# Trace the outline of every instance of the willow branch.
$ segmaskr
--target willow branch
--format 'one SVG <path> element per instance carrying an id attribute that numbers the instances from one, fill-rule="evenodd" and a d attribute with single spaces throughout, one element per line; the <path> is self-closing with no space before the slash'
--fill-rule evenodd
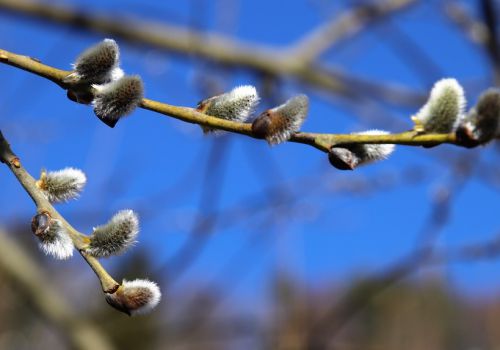
<path id="1" fill-rule="evenodd" d="M 36 185 L 34 178 L 28 173 L 22 165 L 19 158 L 15 155 L 0 129 L 0 161 L 8 166 L 8 167 L 32 199 L 36 206 L 38 211 L 45 211 L 49 213 L 51 217 L 60 221 L 69 234 L 75 247 L 96 274 L 100 281 L 103 291 L 107 293 L 113 292 L 117 289 L 119 285 L 107 272 L 102 266 L 97 259 L 84 253 L 83 249 L 88 242 L 88 237 L 78 231 L 69 224 L 50 203 Z"/>
<path id="2" fill-rule="evenodd" d="M 0 11 L 92 32 L 124 40 L 132 44 L 152 47 L 158 50 L 190 57 L 194 56 L 230 67 L 244 68 L 260 74 L 291 78 L 317 89 L 350 99 L 357 99 L 364 93 L 384 101 L 398 105 L 414 105 L 420 103 L 423 98 L 421 94 L 395 87 L 377 84 L 377 89 L 372 89 L 374 84 L 347 76 L 339 70 L 334 70 L 326 66 L 305 61 L 300 55 L 296 55 L 288 48 L 277 49 L 260 45 L 241 42 L 216 34 L 200 33 L 193 30 L 163 23 L 153 23 L 149 21 L 105 15 L 89 11 L 85 12 L 47 2 L 19 0 L 0 0 Z M 387 0 L 389 3 L 402 0 Z M 357 84 L 353 85 L 354 80 Z"/>
<path id="3" fill-rule="evenodd" d="M 105 335 L 100 329 L 84 318 L 76 314 L 67 304 L 58 291 L 50 286 L 47 282 L 48 278 L 27 253 L 23 251 L 19 245 L 0 230 L 0 270 L 4 272 L 24 292 L 26 296 L 42 316 L 62 330 L 64 335 L 67 339 L 71 348 L 85 350 L 103 350 L 112 349 L 113 347 Z"/>
<path id="4" fill-rule="evenodd" d="M 378 135 L 338 134 L 299 132 L 292 136 L 290 142 L 306 144 L 314 147 L 324 152 L 328 152 L 334 145 L 349 144 L 395 144 L 411 146 L 426 146 L 446 143 L 465 146 L 458 141 L 455 134 L 417 134 L 411 131 L 396 134 Z M 257 138 L 252 132 L 250 123 L 239 123 L 210 116 L 199 112 L 192 108 L 176 106 L 144 98 L 141 103 L 140 107 L 160 114 L 178 119 L 188 123 L 196 124 Z M 63 88 L 68 89 L 68 85 L 63 82 L 63 78 L 68 75 L 70 71 L 61 70 L 44 64 L 30 57 L 16 54 L 0 49 L 0 62 L 10 65 L 51 80 Z"/>

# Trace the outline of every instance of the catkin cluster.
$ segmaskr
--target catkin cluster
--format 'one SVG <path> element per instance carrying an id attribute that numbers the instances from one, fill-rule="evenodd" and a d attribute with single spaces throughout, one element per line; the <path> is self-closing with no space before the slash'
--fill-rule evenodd
<path id="1" fill-rule="evenodd" d="M 495 89 L 490 89 L 481 96 L 476 106 L 467 113 L 465 112 L 466 102 L 464 90 L 455 78 L 448 78 L 437 81 L 431 91 L 428 100 L 412 118 L 415 134 L 442 134 L 456 133 L 460 141 L 465 144 L 477 145 L 486 143 L 500 135 L 500 91 Z M 119 66 L 119 47 L 113 39 L 106 40 L 84 51 L 77 59 L 73 66 L 75 71 L 66 77 L 65 81 L 69 86 L 69 92 L 78 99 L 86 88 L 92 87 L 92 102 L 95 114 L 110 127 L 114 127 L 121 117 L 131 113 L 141 102 L 143 95 L 143 84 L 140 76 L 126 76 Z M 248 85 L 236 87 L 228 92 L 202 100 L 196 107 L 197 111 L 216 118 L 239 123 L 252 122 L 252 136 L 266 140 L 271 145 L 277 145 L 288 140 L 299 131 L 307 117 L 309 109 L 309 98 L 302 94 L 292 97 L 279 106 L 265 110 L 252 119 L 260 99 L 254 86 Z M 340 144 L 331 146 L 328 153 L 329 162 L 335 167 L 342 170 L 352 170 L 359 166 L 388 158 L 394 150 L 394 146 L 386 144 Z M 378 130 L 353 133 L 353 135 L 386 135 L 388 131 Z M 205 134 L 221 132 L 211 127 L 201 126 Z"/>
<path id="2" fill-rule="evenodd" d="M 117 213 L 105 224 L 94 228 L 92 234 L 84 239 L 86 243 L 81 249 L 82 253 L 97 258 L 101 258 L 120 254 L 126 251 L 135 243 L 139 230 L 139 222 L 137 214 L 131 210 L 122 210 Z M 159 288 L 154 282 L 139 279 L 131 282 L 124 280 L 117 290 L 111 293 L 105 293 L 106 301 L 117 309 L 131 315 L 144 313 L 154 308 L 159 302 L 161 295 Z M 72 239 L 61 220 L 52 217 L 48 211 L 42 210 L 33 217 L 31 225 L 33 232 L 38 239 L 40 249 L 46 254 L 58 259 L 67 259 L 73 255 L 74 244 Z M 40 178 L 35 183 L 38 188 L 51 203 L 66 202 L 79 196 L 86 183 L 86 176 L 80 169 L 66 168 L 58 171 L 50 171 L 42 170 Z"/>
<path id="3" fill-rule="evenodd" d="M 138 75 L 127 76 L 119 66 L 119 48 L 116 42 L 111 39 L 105 39 L 100 43 L 89 48 L 80 54 L 73 65 L 74 71 L 65 78 L 64 82 L 68 84 L 68 96 L 72 96 L 76 100 L 83 103 L 92 103 L 96 116 L 107 125 L 113 128 L 122 117 L 132 113 L 142 100 L 144 93 L 144 89 L 142 80 Z M 89 90 L 91 91 L 89 98 Z"/>

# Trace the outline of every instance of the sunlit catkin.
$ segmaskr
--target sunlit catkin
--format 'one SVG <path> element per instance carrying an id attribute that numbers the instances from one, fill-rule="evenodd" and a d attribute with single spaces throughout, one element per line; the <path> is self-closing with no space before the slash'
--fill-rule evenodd
<path id="1" fill-rule="evenodd" d="M 131 316 L 148 313 L 157 306 L 161 298 L 161 293 L 157 284 L 149 280 L 137 279 L 136 280 L 130 281 L 123 280 L 122 285 L 113 293 L 106 293 L 105 296 L 108 304 L 120 311 L 121 311 Z"/>
<path id="2" fill-rule="evenodd" d="M 98 118 L 110 127 L 114 127 L 120 118 L 133 112 L 140 103 L 144 94 L 144 89 L 142 79 L 138 76 L 125 76 L 115 81 L 102 85 L 92 85 L 95 89 L 95 94 L 93 102 L 94 112 Z"/>
<path id="3" fill-rule="evenodd" d="M 62 202 L 66 202 L 72 199 L 78 198 L 86 183 L 86 176 L 81 170 L 69 167 L 58 171 L 50 171 L 42 170 L 40 178 L 36 183 L 37 186 L 44 194 L 51 203 Z"/>
<path id="4" fill-rule="evenodd" d="M 246 85 L 237 87 L 226 93 L 206 99 L 200 102 L 197 107 L 197 110 L 205 114 L 222 119 L 238 122 L 245 122 L 253 112 L 259 101 L 259 97 L 255 88 L 250 85 Z M 207 133 L 217 130 L 209 127 L 202 126 L 203 131 Z"/>
<path id="5" fill-rule="evenodd" d="M 66 259 L 72 256 L 74 245 L 68 233 L 60 221 L 52 218 L 48 212 L 43 211 L 35 215 L 32 220 L 32 231 L 39 240 L 39 247 L 44 254 L 52 256 L 57 259 L 61 260 Z"/>
<path id="6" fill-rule="evenodd" d="M 90 237 L 90 242 L 88 246 L 85 250 L 88 254 L 99 258 L 122 253 L 134 244 L 139 231 L 139 221 L 136 213 L 131 210 L 121 210 L 116 214 L 104 225 L 96 227 Z"/>
<path id="7" fill-rule="evenodd" d="M 81 54 L 78 57 L 73 65 L 74 71 L 63 80 L 67 83 L 88 84 L 103 84 L 120 78 L 124 75 L 123 71 L 119 68 L 119 48 L 116 42 L 111 39 L 106 39 L 101 42 L 87 49 Z"/>
<path id="8" fill-rule="evenodd" d="M 309 98 L 305 95 L 298 95 L 288 100 L 284 104 L 268 110 L 264 112 L 255 119 L 252 124 L 252 132 L 256 137 L 263 138 L 271 145 L 275 145 L 283 142 L 287 140 L 300 129 L 307 116 L 309 108 Z"/>
<path id="9" fill-rule="evenodd" d="M 452 78 L 440 80 L 436 82 L 431 91 L 430 96 L 427 102 L 412 119 L 415 124 L 415 130 L 419 132 L 432 133 L 450 133 L 455 131 L 464 117 L 464 112 L 466 101 L 463 88 L 456 80 Z"/>

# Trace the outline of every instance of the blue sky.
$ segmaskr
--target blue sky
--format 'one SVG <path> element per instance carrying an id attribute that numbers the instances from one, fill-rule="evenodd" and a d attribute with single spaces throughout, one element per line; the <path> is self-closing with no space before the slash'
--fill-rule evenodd
<path id="1" fill-rule="evenodd" d="M 204 180 L 219 195 L 217 200 L 206 205 L 203 211 L 216 212 L 256 197 L 261 206 L 270 201 L 265 189 L 279 186 L 293 204 L 277 223 L 270 223 L 269 217 L 278 207 L 274 204 L 259 208 L 233 220 L 232 226 L 220 226 L 212 233 L 204 250 L 182 279 L 172 286 L 173 292 L 183 292 L 186 286 L 202 286 L 212 283 L 223 288 L 239 282 L 233 293 L 235 300 L 260 300 L 268 294 L 268 280 L 281 268 L 311 287 L 340 284 L 389 265 L 412 250 L 416 238 L 428 218 L 436 192 L 447 187 L 456 177 L 449 160 L 468 154 L 477 162 L 495 164 L 499 157 L 494 145 L 475 150 L 465 150 L 447 145 L 430 150 L 400 146 L 389 160 L 344 174 L 330 167 L 324 154 L 303 145 L 287 144 L 269 148 L 265 143 L 238 136 L 215 139 L 203 136 L 198 127 L 140 109 L 112 129 L 99 122 L 90 107 L 70 102 L 59 87 L 33 75 L 0 65 L 0 125 L 27 168 L 35 176 L 43 166 L 52 171 L 67 166 L 79 167 L 88 175 L 88 185 L 80 200 L 59 207 L 61 212 L 82 231 L 87 232 L 122 208 L 137 209 L 142 217 L 140 242 L 134 249 L 147 251 L 159 274 L 187 238 L 197 212 Z M 466 88 L 468 101 L 474 102 L 480 92 L 493 83 L 487 56 L 437 10 L 439 1 L 429 1 L 392 19 L 389 28 L 377 25 L 327 52 L 321 58 L 322 63 L 340 68 L 348 74 L 426 93 L 436 79 L 451 76 L 457 78 Z M 214 2 L 63 1 L 59 3 L 120 16 L 185 25 L 195 22 L 199 29 L 218 32 L 244 41 L 279 47 L 290 45 L 346 6 L 342 0 L 320 10 L 321 1 L 294 0 L 285 2 L 253 0 L 221 1 Z M 118 40 L 122 51 L 122 66 L 128 74 L 141 74 L 145 83 L 147 97 L 177 105 L 193 106 L 204 97 L 195 85 L 200 76 L 216 80 L 226 89 L 241 84 L 260 84 L 255 75 L 245 71 L 226 71 L 214 68 L 198 60 L 166 54 L 153 49 L 133 46 Z M 68 70 L 77 53 L 105 37 L 0 13 L 1 48 L 39 58 L 47 64 Z M 364 115 L 385 115 L 403 126 L 394 133 L 411 127 L 409 117 L 419 106 L 403 108 L 378 104 L 347 107 L 337 99 L 326 98 L 310 88 L 285 79 L 280 86 L 280 94 L 285 97 L 304 92 L 311 96 L 311 110 L 303 130 L 342 133 L 382 127 L 377 120 L 368 120 Z M 499 183 L 486 183 L 473 176 L 453 201 L 449 223 L 438 240 L 439 246 L 448 247 L 492 238 L 500 226 L 497 215 Z M 495 277 L 500 270 L 500 262 L 491 261 L 471 264 L 454 264 L 431 271 L 461 292 L 471 295 L 491 295 L 500 289 Z M 9 224 L 22 219 L 28 224 L 34 207 L 5 168 L 1 172 L 0 223 Z M 397 28 L 399 40 L 410 40 L 422 50 L 436 69 L 426 77 L 421 74 L 422 66 L 406 52 L 401 52 L 391 28 Z M 214 180 L 207 180 L 207 158 L 215 146 L 223 159 L 221 173 L 213 163 L 209 169 L 217 174 Z M 357 184 L 376 190 L 358 194 L 337 190 Z M 215 10 L 216 5 L 237 11 L 234 20 Z M 119 264 L 126 256 L 109 260 L 106 265 Z M 253 246 L 247 241 L 257 235 L 262 237 Z M 423 181 L 411 181 L 420 174 Z M 71 264 L 83 264 L 76 257 Z M 82 212 L 92 216 L 91 223 Z"/>

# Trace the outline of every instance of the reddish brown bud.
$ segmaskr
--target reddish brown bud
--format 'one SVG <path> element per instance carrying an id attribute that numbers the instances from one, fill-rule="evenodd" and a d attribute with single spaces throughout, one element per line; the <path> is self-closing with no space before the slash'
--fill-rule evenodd
<path id="1" fill-rule="evenodd" d="M 252 124 L 252 130 L 255 136 L 261 138 L 265 138 L 269 144 L 273 145 L 281 143 L 289 139 L 295 133 L 300 130 L 300 128 L 307 116 L 309 105 L 309 100 L 307 96 L 303 95 L 298 95 L 288 100 L 283 104 L 281 105 L 263 112 L 260 116 L 256 118 Z"/>
<path id="2" fill-rule="evenodd" d="M 51 218 L 50 214 L 46 211 L 45 211 L 38 213 L 32 218 L 31 227 L 33 233 L 37 236 L 41 236 L 45 234 L 49 231 L 51 223 Z"/>
<path id="3" fill-rule="evenodd" d="M 348 149 L 344 148 L 332 148 L 328 155 L 329 161 L 331 165 L 340 170 L 354 170 L 358 163 L 358 159 L 353 152 Z"/>

